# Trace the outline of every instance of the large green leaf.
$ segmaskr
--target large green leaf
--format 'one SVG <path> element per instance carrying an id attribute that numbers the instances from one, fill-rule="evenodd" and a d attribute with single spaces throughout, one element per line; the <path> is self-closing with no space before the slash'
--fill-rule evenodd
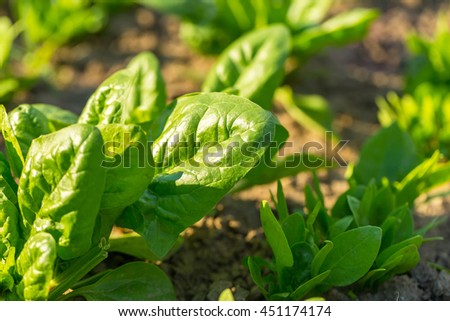
<path id="1" fill-rule="evenodd" d="M 233 88 L 238 91 L 239 95 L 249 99 L 266 109 L 270 109 L 272 105 L 272 100 L 275 90 L 282 80 L 284 76 L 284 63 L 288 56 L 290 51 L 290 37 L 289 30 L 282 25 L 273 25 L 266 28 L 256 30 L 251 32 L 240 38 L 230 45 L 221 55 L 216 64 L 209 73 L 202 87 L 202 91 L 209 92 L 222 91 Z"/>
<path id="2" fill-rule="evenodd" d="M 377 256 L 381 244 L 382 232 L 379 227 L 369 226 L 365 226 L 347 231 L 339 235 L 333 239 L 333 243 L 334 247 L 330 250 L 320 267 L 319 273 L 331 270 L 326 283 L 333 286 L 344 286 L 349 285 L 361 278 L 369 271 Z"/>
<path id="3" fill-rule="evenodd" d="M 64 259 L 70 259 L 85 253 L 91 245 L 91 238 L 105 185 L 105 168 L 101 167 L 102 159 L 102 138 L 99 130 L 92 125 L 76 124 L 51 134 L 42 136 L 34 140 L 29 151 L 19 184 L 18 197 L 26 236 L 39 231 L 49 231 L 57 241 L 58 256 Z"/>
<path id="4" fill-rule="evenodd" d="M 163 132 L 153 145 L 153 156 L 155 164 L 155 177 L 146 192 L 139 201 L 125 210 L 121 220 L 122 225 L 133 229 L 146 238 L 151 250 L 160 257 L 164 256 L 176 240 L 180 232 L 197 221 L 212 209 L 215 204 L 251 169 L 264 153 L 277 128 L 282 128 L 273 115 L 244 98 L 224 93 L 206 93 L 184 96 L 174 102 L 173 111 L 167 122 Z"/>
<path id="5" fill-rule="evenodd" d="M 152 121 L 156 120 L 166 106 L 165 102 L 166 98 L 165 87 L 159 68 L 159 64 L 154 55 L 149 52 L 144 52 L 135 57 L 129 64 L 126 69 L 118 71 L 101 84 L 88 101 L 79 119 L 80 123 L 92 124 L 94 125 L 119 123 L 122 124 L 134 124 L 139 125 L 146 131 L 150 130 Z"/>
<path id="6" fill-rule="evenodd" d="M 52 279 L 55 266 L 54 266 L 56 258 L 56 246 L 55 241 L 49 233 L 43 232 L 39 232 L 28 239 L 24 247 L 17 260 L 16 266 L 17 272 L 22 278 L 17 291 L 26 300 L 43 300 L 47 299 L 50 288 L 50 283 Z"/>
<path id="7" fill-rule="evenodd" d="M 96 282 L 90 285 L 76 289 L 67 295 L 66 298 L 78 296 L 82 296 L 88 300 L 97 301 L 162 301 L 175 300 L 175 295 L 173 287 L 170 280 L 163 271 L 154 265 L 142 262 L 131 262 L 107 273 Z"/>

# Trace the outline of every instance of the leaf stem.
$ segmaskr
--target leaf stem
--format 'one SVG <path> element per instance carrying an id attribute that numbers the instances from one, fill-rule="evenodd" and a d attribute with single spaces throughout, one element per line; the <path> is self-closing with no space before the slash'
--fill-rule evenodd
<path id="1" fill-rule="evenodd" d="M 52 284 L 53 288 L 50 292 L 48 299 L 51 300 L 56 300 L 68 290 L 69 288 L 83 277 L 108 256 L 107 250 L 108 246 L 106 239 L 102 239 L 98 246 L 92 248 L 85 254 L 77 259 L 68 269 L 64 271 L 53 280 L 52 279 Z"/>

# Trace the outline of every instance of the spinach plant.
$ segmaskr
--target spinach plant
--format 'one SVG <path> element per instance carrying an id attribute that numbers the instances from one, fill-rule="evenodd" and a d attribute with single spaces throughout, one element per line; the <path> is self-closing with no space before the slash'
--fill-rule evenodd
<path id="1" fill-rule="evenodd" d="M 120 2 L 101 0 L 96 1 L 82 0 L 44 0 L 40 1 L 26 0 L 17 1 L 13 0 L 8 2 L 12 18 L 0 17 L 0 30 L 2 34 L 0 54 L 0 103 L 4 103 L 10 100 L 17 91 L 31 87 L 39 77 L 47 76 L 51 73 L 50 62 L 57 49 L 75 39 L 97 32 L 105 26 L 110 13 L 117 8 Z"/>
<path id="2" fill-rule="evenodd" d="M 375 10 L 358 8 L 328 18 L 329 12 L 334 0 L 290 0 L 272 1 L 268 0 L 254 1 L 249 0 L 237 1 L 213 0 L 137 0 L 137 2 L 167 14 L 172 14 L 181 18 L 180 35 L 190 46 L 200 52 L 217 54 L 222 52 L 227 46 L 247 32 L 278 23 L 285 25 L 290 31 L 294 53 L 303 59 L 316 53 L 327 46 L 340 46 L 361 39 L 364 35 L 368 27 L 378 14 Z"/>
<path id="3" fill-rule="evenodd" d="M 314 184 L 305 188 L 305 210 L 290 214 L 279 182 L 277 197 L 273 199 L 278 213 L 278 220 L 274 215 L 265 200 L 261 205 L 261 222 L 268 242 L 274 254 L 273 260 L 269 261 L 256 257 L 249 257 L 247 263 L 251 276 L 263 295 L 269 299 L 286 299 L 295 300 L 318 295 L 336 286 L 350 286 L 355 289 L 375 287 L 395 275 L 409 272 L 420 260 L 419 249 L 423 242 L 431 239 L 424 238 L 425 233 L 438 224 L 441 220 L 435 219 L 422 229 L 415 230 L 412 210 L 416 199 L 422 194 L 450 180 L 450 166 L 446 163 L 441 163 L 439 150 L 429 159 L 421 159 L 410 136 L 395 124 L 390 127 L 382 129 L 364 145 L 359 160 L 354 166 L 349 181 L 349 189 L 338 198 L 334 206 L 329 211 L 324 204 L 324 197 L 319 187 L 318 179 L 314 175 Z"/>
<path id="4" fill-rule="evenodd" d="M 2 106 L 1 123 L 7 158 L 0 154 L 0 223 L 1 231 L 0 256 L 0 298 L 5 300 L 62 300 L 80 296 L 90 300 L 168 300 L 176 298 L 170 280 L 156 265 L 136 262 L 83 279 L 96 265 L 107 257 L 109 237 L 114 224 L 133 229 L 142 236 L 152 253 L 159 258 L 164 257 L 176 243 L 179 233 L 205 215 L 263 156 L 267 148 L 266 139 L 284 130 L 273 115 L 247 99 L 226 93 L 198 93 L 182 96 L 166 106 L 165 85 L 160 73 L 157 59 L 150 53 L 142 53 L 134 58 L 125 69 L 118 71 L 102 83 L 88 101 L 80 117 L 52 105 L 21 105 L 8 114 Z"/>
<path id="5" fill-rule="evenodd" d="M 414 34 L 409 37 L 407 44 L 410 55 L 406 65 L 405 84 L 404 92 L 401 96 L 393 92 L 388 93 L 387 98 L 379 98 L 377 102 L 379 109 L 379 119 L 382 125 L 386 127 L 396 122 L 405 130 L 409 132 L 422 155 L 429 156 L 438 148 L 448 160 L 450 153 L 450 97 L 449 93 L 450 85 L 450 54 L 447 48 L 450 40 L 450 30 L 448 24 L 448 14 L 441 13 L 433 38 Z"/>

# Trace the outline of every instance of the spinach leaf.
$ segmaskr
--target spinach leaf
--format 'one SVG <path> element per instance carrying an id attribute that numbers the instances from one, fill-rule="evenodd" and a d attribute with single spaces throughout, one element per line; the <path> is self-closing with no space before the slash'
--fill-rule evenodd
<path id="1" fill-rule="evenodd" d="M 54 265 L 56 258 L 56 246 L 54 238 L 49 233 L 43 232 L 39 232 L 28 239 L 17 260 L 16 268 L 19 275 L 23 277 L 18 286 L 18 293 L 26 300 L 43 300 L 47 299 L 49 292 L 54 269 Z"/>
<path id="2" fill-rule="evenodd" d="M 141 4 L 152 8 L 160 12 L 173 15 L 180 16 L 181 18 L 193 21 L 209 21 L 216 12 L 217 8 L 216 1 L 214 0 L 137 0 L 137 2 Z"/>
<path id="3" fill-rule="evenodd" d="M 9 199 L 15 204 L 17 204 L 17 195 L 16 197 L 17 189 L 17 184 L 11 174 L 11 169 L 7 160 L 2 152 L 0 152 L 0 192 L 6 195 L 8 199 Z"/>
<path id="4" fill-rule="evenodd" d="M 24 157 L 22 153 L 21 147 L 15 134 L 9 119 L 8 115 L 4 106 L 0 104 L 0 119 L 1 127 L 7 153 L 8 160 L 15 177 L 19 177 L 22 171 L 24 162 Z"/>
<path id="5" fill-rule="evenodd" d="M 164 272 L 154 265 L 142 262 L 132 262 L 124 265 L 105 274 L 97 281 L 93 284 L 78 288 L 73 291 L 63 298 L 68 299 L 78 296 L 82 296 L 88 300 L 101 301 L 111 301 L 115 300 L 122 301 L 160 301 L 175 300 L 175 295 L 173 287 L 169 279 Z"/>
<path id="6" fill-rule="evenodd" d="M 9 121 L 14 134 L 20 146 L 24 158 L 26 158 L 29 148 L 33 140 L 34 139 L 42 135 L 48 134 L 51 130 L 47 118 L 40 112 L 31 105 L 20 105 L 8 114 Z"/>
<path id="7" fill-rule="evenodd" d="M 152 252 L 162 257 L 168 252 L 176 240 L 180 232 L 200 219 L 256 164 L 264 153 L 271 138 L 275 133 L 276 128 L 281 127 L 273 115 L 244 98 L 224 93 L 206 93 L 181 97 L 172 105 L 173 110 L 160 137 L 155 141 L 152 150 L 155 167 L 155 177 L 140 200 L 125 210 L 120 220 L 122 226 L 132 228 L 146 239 Z"/>
<path id="8" fill-rule="evenodd" d="M 238 39 L 225 50 L 219 58 L 216 64 L 209 73 L 201 89 L 206 92 L 223 91 L 232 88 L 238 90 L 240 96 L 247 98 L 266 109 L 270 109 L 272 100 L 275 90 L 282 80 L 284 76 L 284 63 L 288 56 L 290 51 L 289 30 L 282 25 L 274 25 L 272 26 L 254 31 Z"/>
<path id="9" fill-rule="evenodd" d="M 282 228 L 276 219 L 269 206 L 267 202 L 264 200 L 261 204 L 261 209 L 260 213 L 261 223 L 268 242 L 274 254 L 275 262 L 278 271 L 280 271 L 284 268 L 291 267 L 294 263 L 293 255 L 289 246 L 288 240 L 287 240 Z"/>
<path id="10" fill-rule="evenodd" d="M 300 213 L 293 213 L 286 218 L 281 224 L 282 228 L 290 247 L 291 247 L 297 243 L 304 242 L 306 238 L 306 225 L 305 221 L 303 217 Z"/>
<path id="11" fill-rule="evenodd" d="M 87 103 L 79 119 L 79 123 L 96 125 L 105 124 L 131 124 L 140 125 L 146 133 L 151 127 L 151 122 L 156 120 L 165 107 L 166 94 L 165 91 L 165 85 L 159 70 L 159 64 L 154 55 L 149 52 L 145 52 L 140 54 L 131 60 L 126 69 L 118 71 L 102 83 L 90 98 Z"/>
<path id="12" fill-rule="evenodd" d="M 0 31 L 2 35 L 0 50 L 0 69 L 3 69 L 9 59 L 14 39 L 16 36 L 16 29 L 9 18 L 3 15 L 0 19 Z"/>
<path id="13" fill-rule="evenodd" d="M 290 5 L 286 16 L 287 22 L 292 30 L 295 32 L 300 31 L 312 25 L 320 23 L 326 16 L 334 0 L 293 0 Z"/>
<path id="14" fill-rule="evenodd" d="M 376 10 L 370 9 L 357 8 L 346 12 L 341 13 L 327 20 L 321 24 L 312 26 L 293 36 L 292 44 L 294 53 L 301 57 L 306 57 L 318 52 L 327 46 L 341 46 L 361 39 L 366 33 L 372 22 L 377 18 L 379 14 Z"/>
<path id="15" fill-rule="evenodd" d="M 43 231 L 51 233 L 57 242 L 57 255 L 63 259 L 70 259 L 81 255 L 89 249 L 100 202 L 105 186 L 105 169 L 100 166 L 103 159 L 101 150 L 103 142 L 99 130 L 90 125 L 76 124 L 65 128 L 57 132 L 39 137 L 32 142 L 20 180 L 18 192 L 19 205 L 21 210 L 25 236 Z"/>
<path id="16" fill-rule="evenodd" d="M 345 286 L 351 284 L 361 278 L 369 271 L 377 256 L 381 242 L 382 232 L 379 227 L 369 226 L 365 226 L 347 231 L 339 235 L 333 239 L 333 247 L 326 256 L 323 262 L 320 266 L 319 273 L 322 273 L 331 270 L 330 274 L 326 280 L 326 283 L 333 286 Z"/>

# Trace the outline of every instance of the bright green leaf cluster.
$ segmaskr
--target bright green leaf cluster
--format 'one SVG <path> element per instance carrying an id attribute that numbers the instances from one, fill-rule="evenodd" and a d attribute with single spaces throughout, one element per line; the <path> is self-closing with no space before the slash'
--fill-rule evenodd
<path id="1" fill-rule="evenodd" d="M 9 113 L 1 105 L 1 125 L 7 153 L 7 159 L 0 153 L 0 233 L 0 299 L 27 300 L 68 299 L 80 295 L 90 300 L 169 300 L 175 297 L 170 280 L 158 267 L 145 263 L 131 263 L 88 279 L 80 281 L 86 274 L 107 256 L 108 240 L 113 226 L 116 222 L 133 229 L 142 236 L 138 243 L 139 248 L 147 245 L 145 257 L 162 258 L 172 249 L 182 231 L 208 213 L 229 190 L 256 165 L 268 149 L 267 138 L 274 137 L 276 132 L 284 130 L 273 115 L 245 98 L 224 93 L 201 93 L 182 96 L 167 107 L 164 81 L 161 76 L 157 59 L 150 53 L 142 53 L 134 58 L 126 68 L 117 72 L 100 85 L 88 101 L 80 117 L 52 105 L 21 105 Z M 68 295 L 63 294 L 69 289 L 74 290 Z M 137 249 L 130 249 L 127 253 L 135 253 Z"/>
<path id="2" fill-rule="evenodd" d="M 38 77 L 47 76 L 49 72 L 49 64 L 56 50 L 71 41 L 80 37 L 97 32 L 105 26 L 109 14 L 119 6 L 129 5 L 131 2 L 100 0 L 95 1 L 85 0 L 23 0 L 19 1 L 9 0 L 9 11 L 13 22 L 7 17 L 0 17 L 0 32 L 2 36 L 0 40 L 0 103 L 8 102 L 18 90 L 32 87 Z M 20 73 L 17 72 L 15 65 L 19 65 Z M 17 38 L 20 33 L 21 37 Z"/>
<path id="3" fill-rule="evenodd" d="M 420 230 L 415 230 L 412 209 L 417 198 L 424 193 L 439 185 L 450 181 L 450 165 L 440 162 L 440 154 L 438 150 L 429 159 L 422 159 L 418 154 L 411 138 L 394 123 L 390 127 L 381 129 L 363 147 L 359 160 L 354 166 L 349 180 L 350 188 L 338 198 L 334 206 L 329 211 L 324 205 L 324 198 L 315 175 L 313 187 L 307 186 L 304 191 L 305 195 L 305 211 L 288 214 L 286 202 L 279 182 L 277 197 L 274 201 L 279 217 L 278 221 L 265 201 L 261 206 L 261 223 L 268 242 L 274 254 L 273 260 L 269 262 L 257 257 L 250 257 L 247 263 L 251 276 L 263 295 L 268 299 L 282 299 L 297 300 L 322 293 L 335 286 L 352 286 L 357 289 L 363 287 L 375 287 L 395 275 L 404 273 L 412 269 L 420 260 L 419 249 L 423 242 L 425 233 L 439 223 L 439 219 L 434 220 Z"/>
<path id="4" fill-rule="evenodd" d="M 303 59 L 315 54 L 327 46 L 341 46 L 360 39 L 364 36 L 370 25 L 378 16 L 377 11 L 369 9 L 354 9 L 327 19 L 333 0 L 285 0 L 277 1 L 263 0 L 257 1 L 247 0 L 237 1 L 215 0 L 137 0 L 142 4 L 167 14 L 174 14 L 182 19 L 180 33 L 185 42 L 198 51 L 205 53 L 220 53 L 232 42 L 251 30 L 263 28 L 272 24 L 282 24 L 290 30 L 294 54 Z"/>
<path id="5" fill-rule="evenodd" d="M 416 34 L 410 35 L 407 44 L 410 54 L 406 69 L 404 94 L 400 96 L 393 92 L 388 93 L 387 98 L 378 98 L 379 116 L 380 123 L 385 127 L 389 126 L 396 121 L 400 127 L 411 135 L 419 153 L 425 156 L 431 156 L 435 150 L 439 149 L 448 160 L 450 153 L 450 53 L 447 46 L 450 41 L 450 30 L 448 25 L 449 13 L 441 12 L 433 38 Z"/>

